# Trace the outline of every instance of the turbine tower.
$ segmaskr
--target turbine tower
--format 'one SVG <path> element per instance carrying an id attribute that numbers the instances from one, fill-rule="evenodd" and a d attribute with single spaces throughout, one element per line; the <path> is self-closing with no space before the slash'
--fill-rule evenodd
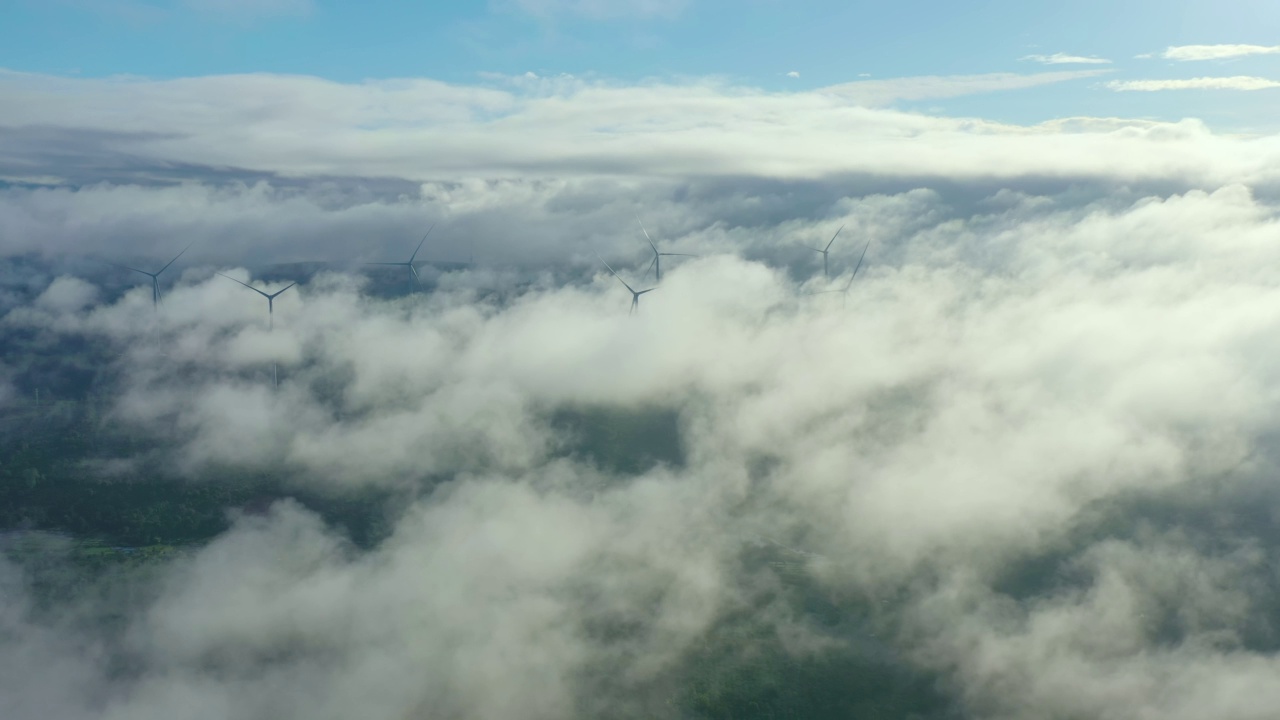
<path id="1" fill-rule="evenodd" d="M 183 249 L 180 253 L 167 263 L 159 270 L 153 273 L 141 269 L 114 263 L 110 263 L 125 269 L 138 272 L 151 278 L 153 294 L 153 306 L 158 309 L 158 305 L 161 299 L 161 295 L 157 277 L 161 274 L 186 252 L 194 243 L 193 242 Z"/>
<path id="2" fill-rule="evenodd" d="M 821 291 L 817 294 L 836 292 L 842 293 L 842 306 L 847 306 L 847 301 L 848 293 L 860 267 L 863 263 L 864 258 L 870 243 L 869 238 L 860 257 L 860 258 L 849 280 L 843 289 Z"/>
<path id="3" fill-rule="evenodd" d="M 829 250 L 835 239 L 843 229 L 844 225 L 842 225 L 833 236 L 824 249 L 820 249 L 809 246 L 805 246 L 823 255 L 824 278 L 825 277 L 829 278 L 828 259 Z"/>
<path id="4" fill-rule="evenodd" d="M 415 281 L 420 282 L 420 278 L 414 264 L 416 256 L 427 238 L 434 227 L 433 223 L 423 237 L 407 262 L 383 262 L 363 263 L 367 265 L 400 266 L 408 267 Z"/>
<path id="5" fill-rule="evenodd" d="M 698 257 L 694 254 L 682 253 L 660 252 L 650 237 L 638 216 L 637 220 L 654 254 L 654 258 L 646 272 L 646 278 L 650 270 L 655 270 L 656 283 L 661 281 L 661 275 L 660 258 L 664 256 L 677 256 Z"/>
<path id="6" fill-rule="evenodd" d="M 657 288 L 651 288 L 639 291 L 636 291 L 621 278 L 597 253 L 597 257 L 602 262 L 612 275 L 622 283 L 632 295 L 632 302 L 630 308 L 629 315 L 634 313 L 638 308 L 639 297 L 644 294 L 650 292 Z"/>
<path id="7" fill-rule="evenodd" d="M 216 273 L 219 275 L 235 282 L 263 296 L 268 300 L 269 314 L 269 327 L 273 330 L 273 305 L 274 299 L 295 285 L 296 282 L 290 284 L 284 288 L 272 294 L 267 293 L 243 282 L 221 273 Z"/>

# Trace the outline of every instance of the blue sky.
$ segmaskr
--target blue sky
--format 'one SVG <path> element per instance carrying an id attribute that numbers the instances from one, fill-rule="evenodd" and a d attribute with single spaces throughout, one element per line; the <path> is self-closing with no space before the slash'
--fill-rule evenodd
<path id="1" fill-rule="evenodd" d="M 1280 53 L 1192 63 L 1134 57 L 1186 44 L 1275 44 L 1280 5 L 1268 0 L 1241 0 L 1228 4 L 1198 0 L 1090 0 L 1049 4 L 1022 0 L 861 2 L 750 0 L 502 0 L 446 3 L 381 0 L 360 3 L 307 0 L 11 0 L 0 33 L 0 67 L 21 71 L 93 77 L 124 74 L 163 78 L 251 72 L 306 74 L 347 83 L 373 78 L 426 77 L 463 84 L 483 81 L 483 73 L 556 75 L 562 73 L 622 82 L 715 75 L 737 84 L 773 90 L 805 89 L 870 78 L 1080 69 L 1108 69 L 1108 76 L 1030 90 L 921 104 L 917 109 L 1022 122 L 1077 115 L 1177 118 L 1191 114 L 1241 128 L 1264 121 L 1262 108 L 1276 102 L 1277 91 L 1239 92 L 1116 93 L 1102 89 L 1106 80 L 1242 75 L 1280 78 Z M 1047 66 L 1023 57 L 1060 54 L 1111 59 L 1111 64 Z"/>
<path id="2" fill-rule="evenodd" d="M 95 74 L 126 73 L 167 76 L 253 71 L 305 73 L 343 80 L 424 74 L 460 82 L 478 71 L 600 73 L 622 78 L 671 73 L 726 74 L 766 81 L 775 73 L 798 69 L 818 83 L 840 82 L 856 71 L 885 75 L 987 72 L 1008 68 L 1030 49 L 1126 57 L 1171 45 L 1218 42 L 1272 44 L 1280 8 L 1261 0 L 1234 2 L 1230 11 L 1202 0 L 1081 1 L 1062 5 L 1009 0 L 962 3 L 910 0 L 889 3 L 690 0 L 524 0 L 442 3 L 378 0 L 358 3 L 311 0 L 17 0 L 0 30 L 7 64 L 18 69 Z"/>
<path id="3" fill-rule="evenodd" d="M 444 3 L 377 0 L 356 3 L 308 0 L 18 0 L 11 0 L 0 34 L 4 65 L 18 70 L 95 75 L 126 73 L 163 77 L 258 71 L 311 74 L 342 81 L 423 75 L 456 82 L 472 81 L 478 71 L 598 74 L 624 79 L 676 74 L 722 74 L 767 86 L 789 71 L 798 70 L 805 85 L 844 82 L 864 71 L 879 76 L 976 73 L 1031 69 L 1018 58 L 1037 52 L 1094 55 L 1123 60 L 1170 45 L 1220 43 L 1274 44 L 1280 20 L 1280 6 L 1261 0 L 1216 3 L 1199 0 L 1081 1 L 1059 4 L 1004 0 L 955 3 L 915 0 L 891 2 L 783 2 L 776 0 L 504 0 Z"/>

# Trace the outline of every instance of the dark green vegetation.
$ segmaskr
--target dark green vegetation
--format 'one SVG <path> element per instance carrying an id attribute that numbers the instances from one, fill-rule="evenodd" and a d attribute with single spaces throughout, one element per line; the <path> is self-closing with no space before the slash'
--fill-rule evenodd
<path id="1" fill-rule="evenodd" d="M 117 546 L 180 545 L 203 542 L 229 527 L 231 511 L 262 512 L 275 500 L 292 497 L 347 533 L 358 546 L 371 547 L 389 532 L 390 520 L 385 511 L 394 493 L 377 489 L 344 490 L 307 487 L 278 474 L 227 469 L 198 478 L 179 477 L 157 441 L 111 421 L 111 398 L 117 385 L 115 351 L 107 344 L 82 337 L 6 329 L 0 358 L 17 392 L 0 410 L 0 530 L 24 529 L 63 532 Z"/>
<path id="2" fill-rule="evenodd" d="M 635 409 L 599 406 L 558 409 L 551 417 L 552 426 L 564 437 L 563 452 L 592 463 L 613 474 L 624 475 L 641 474 L 661 464 L 678 468 L 685 462 L 681 439 L 678 413 L 668 408 L 647 408 Z"/>
<path id="3" fill-rule="evenodd" d="M 225 468 L 190 478 L 175 471 L 162 439 L 140 434 L 111 421 L 111 401 L 118 386 L 114 350 L 83 338 L 9 333 L 1 359 L 18 394 L 0 409 L 0 555 L 22 567 L 36 614 L 56 616 L 59 607 L 75 607 L 76 623 L 93 625 L 88 634 L 108 644 L 127 629 L 130 607 L 145 606 L 159 590 L 162 573 L 228 528 L 235 512 L 262 513 L 277 499 L 291 498 L 314 511 L 361 548 L 372 549 L 392 531 L 398 511 L 448 478 L 425 478 L 419 488 L 341 490 L 304 485 L 287 474 Z M 829 597 L 811 580 L 803 558 L 775 546 L 747 546 L 733 571 L 761 588 L 725 614 L 705 636 L 698 638 L 672 670 L 645 687 L 618 686 L 615 677 L 583 678 L 583 684 L 614 705 L 583 708 L 584 715 L 724 719 L 783 718 L 956 718 L 936 678 L 912 668 L 878 634 L 868 608 L 853 600 Z M 559 436 L 558 453 L 597 466 L 609 476 L 633 476 L 660 466 L 680 468 L 685 462 L 679 414 L 671 409 L 586 406 L 554 409 L 548 417 Z M 619 625 L 606 618 L 589 630 L 600 642 L 625 647 L 629 634 L 646 631 L 642 622 Z M 799 647 L 779 631 L 780 622 L 819 640 Z M 620 698 L 636 698 L 634 712 L 615 706 Z"/>
<path id="4" fill-rule="evenodd" d="M 1219 630 L 1242 650 L 1271 654 L 1280 652 L 1280 578 L 1272 559 L 1280 543 L 1280 527 L 1276 521 L 1276 509 L 1280 504 L 1280 489 L 1275 486 L 1276 469 L 1261 463 L 1257 473 L 1237 477 L 1229 476 L 1157 491 L 1132 491 L 1088 506 L 1068 533 L 1050 548 L 1030 554 L 1011 564 L 994 585 L 998 592 L 1024 602 L 1085 592 L 1100 580 L 1084 549 L 1143 547 L 1151 558 L 1157 549 L 1172 557 L 1215 558 L 1226 571 L 1208 578 L 1210 583 L 1234 590 L 1245 590 L 1250 597 L 1251 611 L 1240 618 L 1227 616 L 1210 621 L 1187 611 L 1189 589 L 1197 583 L 1178 578 L 1174 570 L 1160 574 L 1160 588 L 1149 591 L 1144 609 L 1149 642 L 1157 646 L 1171 648 L 1185 644 L 1193 634 Z"/>
<path id="5" fill-rule="evenodd" d="M 0 441 L 0 529 L 34 529 L 60 531 L 124 546 L 188 544 L 209 539 L 229 527 L 229 510 L 260 512 L 276 499 L 293 497 L 345 530 L 357 544 L 369 547 L 384 536 L 389 526 L 383 509 L 391 493 L 374 489 L 343 492 L 308 489 L 271 474 L 224 470 L 215 477 L 193 479 L 177 477 L 166 469 L 163 456 L 126 435 L 117 435 L 102 419 L 96 402 L 62 400 L 7 413 Z"/>
<path id="6" fill-rule="evenodd" d="M 768 544 L 749 549 L 739 558 L 741 574 L 767 574 L 776 579 L 753 602 L 725 615 L 687 658 L 679 703 L 696 717 L 720 720 L 755 718 L 831 720 L 850 718 L 936 720 L 962 718 L 934 675 L 917 670 L 897 654 L 892 644 L 881 639 L 895 633 L 862 599 L 834 595 L 813 582 L 802 557 Z M 776 620 L 781 617 L 801 639 L 784 640 Z"/>

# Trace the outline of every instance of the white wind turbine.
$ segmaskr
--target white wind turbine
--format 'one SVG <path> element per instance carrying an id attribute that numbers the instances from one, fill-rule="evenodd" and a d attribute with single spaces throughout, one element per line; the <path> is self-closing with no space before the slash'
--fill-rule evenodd
<path id="1" fill-rule="evenodd" d="M 597 258 L 601 261 L 613 276 L 621 282 L 632 295 L 632 302 L 630 308 L 629 314 L 634 314 L 638 308 L 638 304 L 640 296 L 652 291 L 657 288 L 651 288 L 639 291 L 635 290 L 628 284 L 597 254 Z"/>
<path id="2" fill-rule="evenodd" d="M 637 220 L 654 254 L 654 258 L 648 269 L 646 269 L 645 276 L 648 275 L 649 270 L 655 270 L 655 276 L 656 282 L 661 282 L 661 257 L 668 256 L 675 256 L 698 257 L 696 254 L 684 253 L 660 252 L 650 237 L 642 222 L 637 216 Z"/>

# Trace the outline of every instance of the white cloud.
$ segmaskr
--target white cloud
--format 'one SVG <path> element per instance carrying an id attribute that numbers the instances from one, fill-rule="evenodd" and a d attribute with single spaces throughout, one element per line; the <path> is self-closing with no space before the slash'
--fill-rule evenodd
<path id="1" fill-rule="evenodd" d="M 928 76 L 856 81 L 822 88 L 818 92 L 837 95 L 866 106 L 885 106 L 901 100 L 916 100 L 949 98 L 975 94 L 1023 89 L 1094 77 L 1110 72 L 1106 70 L 1081 70 L 1037 73 L 1026 75 L 1010 73 L 995 73 L 965 76 Z"/>
<path id="2" fill-rule="evenodd" d="M 1092 71 L 859 81 L 810 91 L 771 93 L 704 82 L 681 85 L 612 86 L 568 78 L 538 78 L 530 90 L 452 85 L 424 80 L 382 81 L 348 85 L 307 78 L 255 75 L 161 81 L 73 79 L 0 72 L 0 132 L 8 140 L 0 150 L 0 175 L 15 178 L 56 176 L 89 183 L 105 176 L 149 180 L 171 176 L 175 170 L 274 174 L 294 178 L 326 176 L 441 181 L 480 177 L 682 177 L 686 175 L 820 177 L 835 173 L 922 175 L 1120 174 L 1131 177 L 1163 176 L 1173 171 L 1222 183 L 1275 172 L 1276 138 L 1247 142 L 1213 134 L 1194 121 L 1153 127 L 1144 123 L 1064 134 L 1052 125 L 1030 127 L 959 118 L 944 118 L 872 108 L 899 101 L 1018 89 L 1093 77 Z M 1166 138 L 1176 135 L 1184 149 L 1170 157 Z"/>
<path id="3" fill-rule="evenodd" d="M 1280 696 L 1270 616 L 1279 543 L 1262 508 L 1273 506 L 1280 371 L 1277 139 L 1214 135 L 1202 124 L 1076 117 L 1028 127 L 898 112 L 870 104 L 1011 88 L 1093 75 L 1054 73 L 853 83 L 808 93 L 772 93 L 705 83 L 616 87 L 563 78 L 517 77 L 518 92 L 410 80 L 350 85 L 265 76 L 159 82 L 0 75 L 3 175 L 89 177 L 68 187 L 0 188 L 0 293 L 19 286 L 28 302 L 3 299 L 5 337 L 84 338 L 119 350 L 108 422 L 203 482 L 261 474 L 313 486 L 416 488 L 378 546 L 357 550 L 315 515 L 287 502 L 170 562 L 156 583 L 75 596 L 64 619 L 7 560 L 0 560 L 0 693 L 12 718 L 309 717 L 443 717 L 534 718 L 691 716 L 676 688 L 709 665 L 699 653 L 748 615 L 792 669 L 836 648 L 940 675 L 916 686 L 947 688 L 948 716 L 1254 718 L 1261 698 Z M 461 259 L 476 240 L 479 267 L 447 274 L 421 267 L 427 292 L 380 299 L 368 291 L 405 278 L 322 272 L 280 298 L 268 333 L 262 299 L 210 271 L 249 261 L 399 259 L 433 220 L 440 223 L 419 258 Z M 627 471 L 585 454 L 555 412 L 594 410 L 667 423 L 680 459 Z M 22 264 L 83 254 L 169 259 L 189 239 L 198 243 L 171 272 L 158 312 L 136 276 L 99 274 L 92 283 Z M 665 250 L 702 255 L 673 262 L 630 319 L 627 293 L 593 259 L 598 249 L 630 282 L 648 262 L 635 213 Z M 865 241 L 872 247 L 848 299 L 805 292 L 841 287 Z M 807 244 L 823 243 L 843 224 L 828 283 Z M 791 551 L 762 563 L 759 537 Z M 109 616 L 101 635 L 77 612 Z M 862 617 L 877 630 L 871 639 L 850 631 Z M 125 170 L 145 182 L 97 182 Z"/>
<path id="4" fill-rule="evenodd" d="M 797 71 L 791 71 L 786 74 L 788 77 L 795 78 L 799 78 L 801 74 Z"/>
<path id="5" fill-rule="evenodd" d="M 976 706 L 997 717 L 1068 716 L 1256 718 L 1252 698 L 1280 693 L 1272 651 L 1236 640 L 1254 620 L 1267 627 L 1275 539 L 1253 500 L 1244 526 L 1225 504 L 1245 476 L 1271 483 L 1279 388 L 1276 209 L 1239 185 L 1172 195 L 1130 195 L 1103 184 L 1041 196 L 1026 182 L 967 206 L 936 191 L 854 193 L 838 178 L 818 188 L 817 219 L 795 218 L 803 183 L 783 183 L 778 221 L 742 222 L 776 200 L 751 179 L 714 186 L 691 181 L 646 209 L 661 243 L 704 254 L 672 268 L 631 319 L 626 292 L 603 271 L 577 282 L 540 282 L 503 302 L 478 301 L 461 279 L 432 293 L 377 300 L 345 276 L 318 277 L 278 307 L 275 333 L 264 332 L 259 299 L 224 280 L 190 268 L 157 314 L 142 291 L 98 307 L 46 301 L 6 316 L 5 329 L 87 332 L 119 343 L 124 384 L 112 419 L 136 437 L 166 437 L 187 466 L 270 472 L 308 483 L 399 485 L 447 477 L 411 503 L 379 546 L 358 551 L 311 513 L 285 503 L 171 562 L 160 580 L 115 606 L 87 595 L 113 623 L 103 638 L 47 617 L 17 570 L 0 561 L 0 690 L 14 718 L 59 717 L 411 717 L 551 718 L 617 716 L 601 709 L 636 708 L 635 717 L 676 717 L 687 660 L 762 594 L 781 606 L 758 614 L 767 638 L 820 597 L 829 617 L 873 616 L 874 643 L 839 625 L 800 624 L 823 642 L 941 672 L 956 716 Z M 584 406 L 640 413 L 655 407 L 676 416 L 685 462 L 622 473 L 559 453 L 549 409 Z M 848 306 L 803 294 L 784 268 L 732 256 L 737 248 L 798 246 L 845 223 L 834 272 L 849 272 L 864 237 L 874 241 Z M 601 210 L 588 182 L 571 194 L 515 183 L 457 187 L 452 201 L 471 208 L 534 204 L 578 235 L 643 248 Z M 200 198 L 186 186 L 97 196 L 102 205 L 131 205 L 135 233 L 161 237 L 178 205 L 197 223 L 233 212 L 235 190 Z M 50 190 L 20 194 L 37 208 L 23 234 L 100 221 L 89 203 L 101 186 L 71 202 Z M 750 564 L 747 538 L 758 534 L 814 554 L 801 561 Z M 1027 597 L 1008 587 L 1025 561 L 1064 565 Z M 259 190 L 260 217 L 323 215 L 323 210 Z M 287 379 L 277 393 L 251 376 L 278 342 Z M 1160 533 L 1142 528 L 1202 511 L 1217 525 Z M 1170 518 L 1129 513 L 1134 498 L 1168 503 Z M 809 595 L 789 597 L 783 571 L 799 576 Z M 638 251 L 621 273 L 644 267 Z"/>
<path id="6" fill-rule="evenodd" d="M 84 308 L 96 302 L 98 298 L 98 289 L 91 284 L 73 276 L 62 276 L 55 279 L 43 293 L 36 299 L 35 304 L 39 307 L 57 312 L 73 312 Z"/>
<path id="7" fill-rule="evenodd" d="M 1037 54 L 1025 56 L 1020 60 L 1037 62 L 1045 64 L 1110 64 L 1112 60 L 1091 56 L 1080 56 L 1070 55 L 1063 53 L 1056 53 L 1052 55 L 1047 55 Z"/>
<path id="8" fill-rule="evenodd" d="M 1232 76 L 1230 77 L 1205 77 L 1184 79 L 1113 81 L 1107 83 L 1107 87 L 1116 91 L 1137 91 L 1194 90 L 1200 89 L 1253 91 L 1280 87 L 1280 82 L 1266 78 L 1243 76 Z"/>
<path id="9" fill-rule="evenodd" d="M 1195 61 L 1225 59 L 1255 55 L 1261 55 L 1280 54 L 1280 45 L 1274 46 L 1264 46 L 1244 44 L 1217 44 L 1213 45 L 1199 45 L 1171 46 L 1161 53 L 1162 58 L 1183 61 Z"/>

